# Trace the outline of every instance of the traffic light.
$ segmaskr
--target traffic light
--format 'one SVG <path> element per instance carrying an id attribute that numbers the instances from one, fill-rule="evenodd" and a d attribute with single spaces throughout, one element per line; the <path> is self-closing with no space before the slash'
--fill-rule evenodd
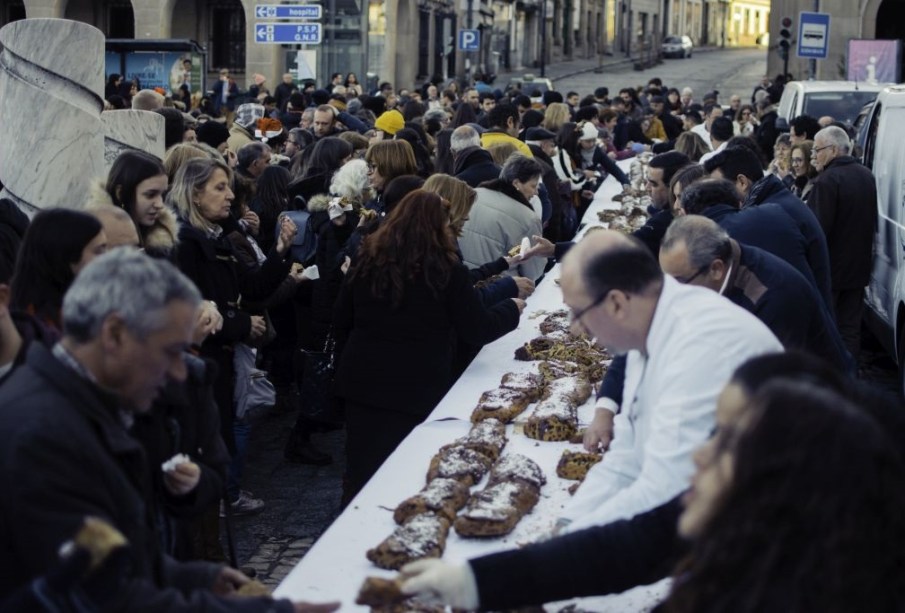
<path id="1" fill-rule="evenodd" d="M 781 20 L 781 28 L 779 32 L 780 39 L 778 45 L 780 55 L 784 60 L 788 59 L 792 44 L 792 32 L 793 20 L 789 17 L 783 17 Z"/>

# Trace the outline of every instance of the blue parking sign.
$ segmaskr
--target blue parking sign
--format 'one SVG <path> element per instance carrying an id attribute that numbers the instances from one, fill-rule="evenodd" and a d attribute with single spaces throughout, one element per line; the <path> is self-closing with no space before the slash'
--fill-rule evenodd
<path id="1" fill-rule="evenodd" d="M 480 30 L 476 29 L 460 29 L 458 35 L 458 49 L 461 51 L 478 51 L 480 48 Z"/>
<path id="2" fill-rule="evenodd" d="M 830 15 L 826 13 L 800 12 L 797 52 L 799 58 L 824 59 L 828 56 L 828 47 L 830 28 Z"/>

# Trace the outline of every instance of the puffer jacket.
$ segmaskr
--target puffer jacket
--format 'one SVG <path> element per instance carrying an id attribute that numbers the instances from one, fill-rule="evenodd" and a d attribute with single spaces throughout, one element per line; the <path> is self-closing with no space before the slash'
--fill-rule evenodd
<path id="1" fill-rule="evenodd" d="M 541 221 L 530 205 L 514 187 L 501 180 L 495 180 L 484 184 L 477 189 L 477 197 L 462 232 L 459 243 L 464 263 L 470 268 L 476 268 L 507 254 L 512 247 L 519 244 L 523 238 L 542 234 Z M 530 278 L 535 281 L 543 274 L 546 262 L 541 258 L 534 258 L 518 265 L 507 273 Z"/>

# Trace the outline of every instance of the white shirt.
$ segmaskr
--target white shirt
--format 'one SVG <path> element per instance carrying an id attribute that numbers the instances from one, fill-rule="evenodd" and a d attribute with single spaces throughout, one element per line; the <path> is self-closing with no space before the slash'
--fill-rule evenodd
<path id="1" fill-rule="evenodd" d="M 690 131 L 697 134 L 702 138 L 709 148 L 713 149 L 712 148 L 709 131 L 707 129 L 705 123 L 695 125 Z"/>
<path id="2" fill-rule="evenodd" d="M 682 285 L 667 275 L 646 340 L 647 356 L 636 350 L 628 352 L 622 410 L 614 419 L 614 438 L 602 461 L 594 466 L 560 517 L 570 522 L 565 530 L 572 531 L 631 517 L 665 503 L 687 488 L 694 473 L 692 457 L 694 450 L 708 439 L 715 425 L 716 398 L 737 367 L 748 359 L 765 353 L 782 351 L 782 346 L 769 329 L 753 315 L 709 289 Z"/>
<path id="3" fill-rule="evenodd" d="M 727 147 L 728 141 L 721 144 L 718 148 L 702 155 L 699 161 L 699 164 L 703 165 L 706 161 L 713 157 L 718 153 L 722 151 Z"/>

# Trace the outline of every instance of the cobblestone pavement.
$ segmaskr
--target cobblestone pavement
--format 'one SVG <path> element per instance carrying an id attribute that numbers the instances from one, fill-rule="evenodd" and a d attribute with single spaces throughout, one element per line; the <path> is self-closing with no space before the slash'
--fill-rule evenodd
<path id="1" fill-rule="evenodd" d="M 295 419 L 295 414 L 271 414 L 257 422 L 252 433 L 242 487 L 265 501 L 266 508 L 258 515 L 233 518 L 238 565 L 255 569 L 258 579 L 271 588 L 276 587 L 338 515 L 340 510 L 341 483 L 344 466 L 344 431 L 315 435 L 313 439 L 318 447 L 334 456 L 334 464 L 318 467 L 289 463 L 283 459 L 283 448 Z"/>

